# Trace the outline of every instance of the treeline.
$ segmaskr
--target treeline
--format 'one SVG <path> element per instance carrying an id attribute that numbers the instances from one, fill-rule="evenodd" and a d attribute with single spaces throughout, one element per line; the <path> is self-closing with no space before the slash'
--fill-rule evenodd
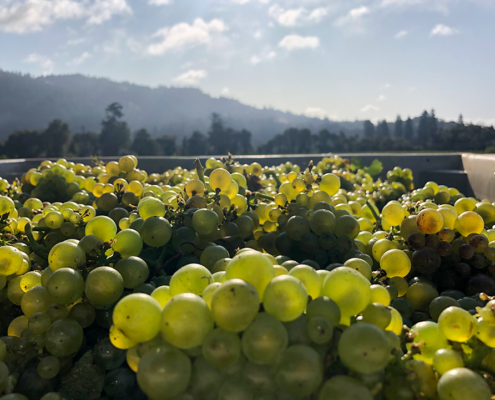
<path id="1" fill-rule="evenodd" d="M 119 103 L 113 103 L 106 108 L 100 132 L 83 132 L 72 134 L 68 125 L 60 120 L 53 120 L 44 131 L 30 130 L 16 131 L 9 135 L 6 141 L 0 144 L 0 156 L 7 158 L 62 157 L 67 156 L 87 157 L 96 155 L 109 156 L 131 153 L 140 156 L 204 155 L 241 154 L 271 154 L 392 151 L 462 151 L 495 152 L 495 128 L 464 123 L 461 115 L 459 121 L 439 130 L 439 122 L 433 109 L 429 114 L 426 110 L 415 124 L 411 117 L 404 121 L 398 116 L 394 124 L 384 121 L 374 124 L 370 121 L 364 121 L 362 136 L 349 136 L 342 133 L 333 133 L 325 129 L 315 133 L 307 129 L 290 128 L 272 138 L 256 149 L 252 145 L 250 132 L 244 129 L 240 131 L 227 127 L 219 114 L 212 114 L 210 127 L 206 133 L 196 131 L 178 143 L 175 137 L 165 135 L 158 137 L 153 137 L 143 128 L 132 134 L 124 118 L 122 107 Z"/>

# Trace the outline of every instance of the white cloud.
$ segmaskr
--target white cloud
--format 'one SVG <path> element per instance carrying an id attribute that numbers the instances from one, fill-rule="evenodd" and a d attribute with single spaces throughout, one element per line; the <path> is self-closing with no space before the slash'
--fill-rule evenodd
<path id="1" fill-rule="evenodd" d="M 341 25 L 343 25 L 360 23 L 363 17 L 368 14 L 370 13 L 370 9 L 365 6 L 361 6 L 363 7 L 355 8 L 349 11 L 347 15 L 337 20 L 337 25 L 343 26 Z"/>
<path id="2" fill-rule="evenodd" d="M 172 4 L 172 0 L 150 0 L 149 3 L 151 5 L 158 5 L 156 6 L 167 5 Z"/>
<path id="3" fill-rule="evenodd" d="M 230 89 L 228 87 L 224 87 L 221 91 L 221 95 L 224 96 L 228 96 L 230 93 Z"/>
<path id="4" fill-rule="evenodd" d="M 288 35 L 283 38 L 279 43 L 279 47 L 284 48 L 290 51 L 295 50 L 308 49 L 314 49 L 320 46 L 320 41 L 318 37 L 310 37 L 312 36 L 305 37 L 297 35 Z"/>
<path id="5" fill-rule="evenodd" d="M 202 70 L 190 70 L 173 79 L 173 83 L 174 82 L 184 85 L 193 85 L 198 84 L 199 80 L 203 79 L 208 76 L 207 75 L 206 71 Z"/>
<path id="6" fill-rule="evenodd" d="M 328 118 L 328 113 L 324 110 L 318 107 L 309 107 L 305 110 L 304 114 L 306 117 L 323 119 Z"/>
<path id="7" fill-rule="evenodd" d="M 250 58 L 250 63 L 254 65 L 256 65 L 260 63 L 261 63 L 262 60 L 258 57 L 259 56 L 254 55 Z"/>
<path id="8" fill-rule="evenodd" d="M 44 56 L 35 53 L 31 53 L 27 58 L 22 61 L 26 63 L 31 63 L 39 65 L 42 68 L 43 72 L 43 76 L 49 75 L 52 74 L 54 68 L 54 64 L 52 60 Z"/>
<path id="9" fill-rule="evenodd" d="M 257 30 L 254 34 L 253 37 L 256 39 L 261 39 L 262 37 L 262 32 L 261 30 Z"/>
<path id="10" fill-rule="evenodd" d="M 408 35 L 409 34 L 408 31 L 404 30 L 403 30 L 399 32 L 395 35 L 395 36 L 396 39 L 400 39 Z"/>
<path id="11" fill-rule="evenodd" d="M 449 36 L 458 33 L 458 30 L 447 26 L 442 24 L 437 24 L 432 30 L 430 35 L 433 36 Z"/>
<path id="12" fill-rule="evenodd" d="M 251 65 L 256 65 L 262 62 L 267 61 L 273 60 L 277 55 L 277 53 L 273 51 L 269 51 L 267 52 L 263 52 L 263 53 L 259 55 L 255 55 L 251 56 L 250 61 Z"/>
<path id="13" fill-rule="evenodd" d="M 370 104 L 369 104 L 365 106 L 359 110 L 363 113 L 371 111 L 379 111 L 380 109 L 380 108 Z"/>
<path id="14" fill-rule="evenodd" d="M 59 20 L 80 19 L 86 19 L 88 24 L 100 24 L 110 19 L 114 15 L 132 14 L 132 10 L 125 0 L 89 0 L 82 2 L 74 0 L 5 0 L 0 5 L 0 29 L 7 32 L 18 33 L 25 33 L 39 31 Z"/>
<path id="15" fill-rule="evenodd" d="M 387 100 L 387 97 L 386 96 L 382 94 L 383 95 L 381 95 L 376 99 L 379 101 L 383 101 Z"/>
<path id="16" fill-rule="evenodd" d="M 67 63 L 68 66 L 77 66 L 83 63 L 89 58 L 91 57 L 90 53 L 86 52 L 85 52 L 78 57 Z"/>
<path id="17" fill-rule="evenodd" d="M 459 0 L 381 0 L 380 6 L 385 7 L 397 7 L 416 6 L 421 8 L 435 11 L 440 12 L 445 14 L 449 12 L 449 6 Z M 469 0 L 472 1 L 477 2 L 477 0 Z"/>
<path id="18" fill-rule="evenodd" d="M 197 18 L 191 26 L 187 23 L 180 23 L 170 27 L 166 27 L 159 30 L 152 36 L 162 40 L 158 43 L 152 44 L 147 47 L 148 54 L 153 55 L 162 55 L 171 51 L 183 50 L 201 45 L 207 45 L 211 43 L 214 34 L 223 32 L 228 29 L 222 20 L 214 19 L 207 23 L 202 18 Z"/>
<path id="19" fill-rule="evenodd" d="M 269 16 L 273 18 L 279 25 L 287 27 L 292 27 L 299 26 L 311 23 L 319 23 L 328 13 L 327 9 L 323 8 L 318 8 L 311 11 L 311 12 L 302 7 L 295 9 L 290 9 L 286 10 L 278 5 L 276 4 L 269 8 L 268 12 Z"/>
<path id="20" fill-rule="evenodd" d="M 266 58 L 269 60 L 276 58 L 277 54 L 276 52 L 272 51 L 270 52 L 266 55 Z"/>

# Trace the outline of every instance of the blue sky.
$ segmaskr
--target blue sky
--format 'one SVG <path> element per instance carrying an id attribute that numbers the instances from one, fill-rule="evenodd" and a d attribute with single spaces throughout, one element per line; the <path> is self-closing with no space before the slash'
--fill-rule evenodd
<path id="1" fill-rule="evenodd" d="M 195 86 L 214 96 L 231 97 L 257 107 L 271 107 L 296 113 L 342 120 L 395 118 L 397 114 L 417 116 L 425 109 L 435 108 L 441 118 L 454 119 L 463 112 L 465 120 L 495 124 L 495 0 L 0 0 L 0 68 L 10 71 L 22 71 L 35 75 L 80 73 L 153 86 Z"/>

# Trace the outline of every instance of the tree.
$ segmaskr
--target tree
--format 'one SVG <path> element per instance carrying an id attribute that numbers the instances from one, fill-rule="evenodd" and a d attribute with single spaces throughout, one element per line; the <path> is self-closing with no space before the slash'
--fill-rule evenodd
<path id="1" fill-rule="evenodd" d="M 458 125 L 464 126 L 464 123 L 463 116 L 464 115 L 460 114 L 458 120 Z"/>
<path id="2" fill-rule="evenodd" d="M 106 117 L 102 122 L 102 129 L 100 137 L 100 142 L 102 155 L 110 156 L 113 155 L 115 156 L 120 155 L 123 150 L 128 147 L 130 140 L 130 131 L 126 122 L 120 120 L 124 115 L 122 112 L 123 107 L 118 103 L 113 103 L 106 108 Z"/>
<path id="3" fill-rule="evenodd" d="M 413 122 L 411 118 L 409 116 L 405 123 L 404 138 L 411 142 L 412 142 L 414 138 Z"/>
<path id="4" fill-rule="evenodd" d="M 370 120 L 366 120 L 365 122 L 364 120 L 364 136 L 368 138 L 374 137 L 375 135 L 375 126 Z"/>
<path id="5" fill-rule="evenodd" d="M 382 122 L 378 124 L 377 129 L 377 136 L 382 137 L 390 137 L 390 134 L 388 124 L 386 120 L 383 120 Z"/>
<path id="6" fill-rule="evenodd" d="M 183 149 L 184 155 L 203 155 L 207 154 L 206 149 L 206 137 L 200 131 L 195 131 L 190 138 L 184 138 L 183 143 Z"/>
<path id="7" fill-rule="evenodd" d="M 211 124 L 208 133 L 209 138 L 209 142 L 211 154 L 217 155 L 221 155 L 226 154 L 230 151 L 230 137 L 226 134 L 223 121 L 220 115 L 214 112 L 211 116 Z"/>
<path id="8" fill-rule="evenodd" d="M 41 132 L 34 130 L 23 130 L 21 131 L 16 131 L 9 135 L 3 147 L 3 151 L 8 158 L 33 158 L 40 157 L 45 151 L 44 143 L 41 139 Z"/>
<path id="9" fill-rule="evenodd" d="M 433 108 L 431 111 L 431 113 L 428 122 L 428 133 L 430 138 L 434 138 L 437 136 L 438 130 L 438 121 L 435 115 L 435 112 Z"/>
<path id="10" fill-rule="evenodd" d="M 239 147 L 238 154 L 252 154 L 253 150 L 253 147 L 251 143 L 251 139 L 252 135 L 250 131 L 244 129 L 239 132 L 237 132 L 234 139 L 237 143 Z"/>
<path id="11" fill-rule="evenodd" d="M 152 139 L 150 135 L 146 129 L 141 129 L 136 132 L 134 140 L 131 147 L 131 150 L 140 156 L 145 156 L 158 155 L 160 149 L 156 142 Z"/>
<path id="12" fill-rule="evenodd" d="M 70 130 L 68 124 L 64 123 L 60 120 L 55 120 L 50 123 L 48 127 L 41 135 L 41 139 L 44 143 L 45 148 L 47 157 L 60 157 L 64 156 L 70 140 Z"/>
<path id="13" fill-rule="evenodd" d="M 159 147 L 159 150 L 160 154 L 170 156 L 176 153 L 176 142 L 175 144 L 176 138 L 172 136 L 170 136 L 165 135 L 155 139 L 155 140 Z"/>
<path id="14" fill-rule="evenodd" d="M 403 127 L 403 122 L 400 116 L 401 115 L 398 115 L 394 126 L 394 136 L 397 138 L 403 137 L 404 136 Z"/>
<path id="15" fill-rule="evenodd" d="M 429 130 L 429 115 L 427 111 L 424 111 L 420 118 L 418 129 L 418 141 L 422 142 L 426 142 L 428 140 Z"/>
<path id="16" fill-rule="evenodd" d="M 95 133 L 91 132 L 85 132 L 83 133 L 77 133 L 72 136 L 69 148 L 69 152 L 79 157 L 86 157 L 95 156 L 100 153 L 100 145 L 99 135 Z"/>

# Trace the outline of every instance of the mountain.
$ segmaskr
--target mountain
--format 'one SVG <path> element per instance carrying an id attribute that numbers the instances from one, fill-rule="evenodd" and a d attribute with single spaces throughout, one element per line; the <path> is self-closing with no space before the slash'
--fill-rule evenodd
<path id="1" fill-rule="evenodd" d="M 210 117 L 213 112 L 220 114 L 228 126 L 237 129 L 246 129 L 252 132 L 253 145 L 263 143 L 290 127 L 308 128 L 315 132 L 323 128 L 336 132 L 342 131 L 347 134 L 362 134 L 362 121 L 336 122 L 303 116 L 268 108 L 259 109 L 229 98 L 215 98 L 195 88 L 160 87 L 154 88 L 123 82 L 115 82 L 108 79 L 76 75 L 33 77 L 29 75 L 0 71 L 0 140 L 5 139 L 13 130 L 45 128 L 52 119 L 60 119 L 70 125 L 72 132 L 89 131 L 100 132 L 100 123 L 104 116 L 104 109 L 113 102 L 118 102 L 124 106 L 125 119 L 133 131 L 144 127 L 154 136 L 167 135 L 176 136 L 179 140 L 197 130 L 206 133 L 210 123 Z"/>

